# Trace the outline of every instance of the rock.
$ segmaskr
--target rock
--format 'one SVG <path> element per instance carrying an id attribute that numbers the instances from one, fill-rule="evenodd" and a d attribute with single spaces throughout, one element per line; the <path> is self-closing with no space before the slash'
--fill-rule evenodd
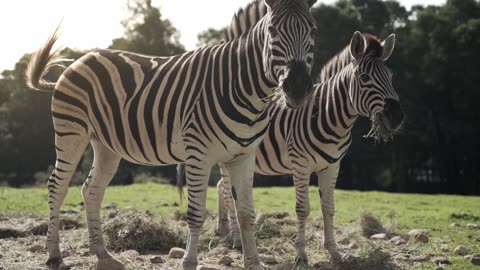
<path id="1" fill-rule="evenodd" d="M 388 241 L 394 243 L 395 243 L 395 242 L 400 240 L 403 238 L 400 236 L 395 236 L 393 237 Z"/>
<path id="2" fill-rule="evenodd" d="M 454 222 L 450 224 L 450 227 L 459 227 L 462 225 L 458 224 L 460 223 Z"/>
<path id="3" fill-rule="evenodd" d="M 427 235 L 427 231 L 419 229 L 416 229 L 409 231 L 408 234 L 410 237 L 410 241 L 415 242 L 427 243 L 429 240 L 428 236 Z"/>
<path id="4" fill-rule="evenodd" d="M 467 224 L 466 227 L 470 229 L 480 229 L 480 226 L 477 224 Z"/>
<path id="5" fill-rule="evenodd" d="M 447 257 L 439 256 L 440 257 L 436 257 L 432 259 L 432 262 L 439 266 L 447 264 L 451 264 L 451 263 L 448 259 Z"/>
<path id="6" fill-rule="evenodd" d="M 349 244 L 348 247 L 350 249 L 358 249 L 359 247 L 357 243 L 355 242 L 353 242 Z"/>
<path id="7" fill-rule="evenodd" d="M 450 245 L 444 244 L 441 246 L 441 250 L 444 252 L 449 252 L 450 251 L 449 246 Z"/>
<path id="8" fill-rule="evenodd" d="M 145 261 L 145 258 L 141 257 L 143 256 L 139 256 L 135 258 L 136 261 L 143 262 Z"/>
<path id="9" fill-rule="evenodd" d="M 219 263 L 220 265 L 229 266 L 235 261 L 229 256 L 224 256 L 220 258 Z"/>
<path id="10" fill-rule="evenodd" d="M 387 235 L 384 233 L 377 233 L 379 234 L 375 234 L 371 236 L 370 237 L 371 240 L 385 240 L 387 239 Z"/>
<path id="11" fill-rule="evenodd" d="M 271 264 L 276 264 L 278 263 L 275 257 L 270 255 L 260 254 L 259 257 L 260 261 L 265 263 L 268 264 L 273 265 Z"/>
<path id="12" fill-rule="evenodd" d="M 35 245 L 29 248 L 28 249 L 29 252 L 33 252 L 34 253 L 39 252 L 44 250 L 44 246 L 40 245 Z"/>
<path id="13" fill-rule="evenodd" d="M 413 262 L 425 262 L 430 260 L 431 256 L 430 254 L 426 254 L 428 255 L 414 256 L 410 257 L 409 260 Z"/>
<path id="14" fill-rule="evenodd" d="M 123 252 L 122 253 L 121 251 L 120 256 L 128 258 L 134 258 L 138 256 L 139 256 L 139 252 L 135 250 L 128 250 Z"/>
<path id="15" fill-rule="evenodd" d="M 169 255 L 168 253 L 169 258 L 179 259 L 183 258 L 184 255 L 186 251 L 184 249 L 176 247 L 175 247 L 171 249 L 170 248 Z"/>
<path id="16" fill-rule="evenodd" d="M 480 266 L 480 254 L 476 254 L 472 255 L 469 255 L 469 259 L 468 259 L 471 263 L 475 265 Z"/>
<path id="17" fill-rule="evenodd" d="M 160 257 L 162 256 L 155 256 L 153 257 L 152 257 L 149 259 L 151 263 L 156 264 L 161 264 L 166 262 Z"/>
<path id="18" fill-rule="evenodd" d="M 467 255 L 469 253 L 470 249 L 464 246 L 460 245 L 458 246 L 454 249 L 454 253 L 461 256 Z"/>
<path id="19" fill-rule="evenodd" d="M 408 243 L 408 241 L 404 239 L 399 239 L 401 240 L 396 241 L 394 244 L 398 246 L 400 245 L 404 245 Z"/>

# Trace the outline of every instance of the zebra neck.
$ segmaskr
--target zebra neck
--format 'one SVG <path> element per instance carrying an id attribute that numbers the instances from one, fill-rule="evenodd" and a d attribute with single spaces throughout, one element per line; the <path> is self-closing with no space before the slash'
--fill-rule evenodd
<path id="1" fill-rule="evenodd" d="M 331 126 L 338 137 L 344 137 L 349 134 L 359 114 L 354 108 L 350 99 L 349 90 L 352 82 L 351 77 L 351 65 L 348 65 L 335 75 L 323 83 L 321 85 L 317 94 L 319 110 L 321 110 L 321 116 L 318 120 L 320 125 L 327 123 Z"/>
<path id="2" fill-rule="evenodd" d="M 252 106 L 259 110 L 264 110 L 267 103 L 267 97 L 272 95 L 276 86 L 276 84 L 272 82 L 265 76 L 265 72 L 263 66 L 263 54 L 264 38 L 263 23 L 261 22 L 250 31 L 242 35 L 233 42 L 232 53 L 231 70 L 236 73 L 233 79 L 235 80 L 234 91 L 236 95 L 249 100 Z"/>

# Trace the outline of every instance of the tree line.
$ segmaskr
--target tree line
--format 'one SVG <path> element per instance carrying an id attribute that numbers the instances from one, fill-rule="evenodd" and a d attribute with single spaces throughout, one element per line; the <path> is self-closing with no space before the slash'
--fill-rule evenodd
<path id="1" fill-rule="evenodd" d="M 374 189 L 401 192 L 480 194 L 479 168 L 480 158 L 480 126 L 480 108 L 477 104 L 480 99 L 480 37 L 480 4 L 478 0 L 449 0 L 442 6 L 413 6 L 408 10 L 396 1 L 364 0 L 339 0 L 331 5 L 320 4 L 311 9 L 318 26 L 313 75 L 317 74 L 324 63 L 347 45 L 354 31 L 369 32 L 382 39 L 393 33 L 397 35 L 396 47 L 388 63 L 395 75 L 394 84 L 407 118 L 402 131 L 390 143 L 380 143 L 361 137 L 369 131 L 369 119 L 359 119 L 353 131 L 353 143 L 349 152 L 343 161 L 337 186 L 346 189 L 370 190 Z M 55 159 L 53 129 L 50 112 L 50 95 L 27 90 L 23 74 L 31 54 L 25 54 L 16 64 L 14 70 L 3 70 L 0 79 L 0 168 L 0 180 L 9 185 L 18 186 L 44 182 Z M 131 15 L 122 22 L 125 29 L 124 35 L 112 41 L 111 48 L 157 55 L 172 55 L 186 51 L 179 41 L 179 31 L 166 19 L 162 18 L 161 8 L 152 6 L 151 0 L 131 0 L 128 6 Z M 168 179 L 174 179 L 175 167 L 147 167 L 137 166 L 124 162 L 114 179 L 114 183 L 127 183 L 160 175 Z M 222 40 L 223 29 L 208 29 L 198 35 L 198 46 L 214 44 Z M 256 185 L 291 185 L 291 177 L 272 177 L 256 176 Z M 91 165 L 91 153 L 87 152 L 81 163 L 79 172 L 74 179 L 75 184 L 83 182 Z M 66 48 L 63 53 L 69 58 L 77 59 L 85 53 Z M 55 80 L 61 72 L 55 69 L 49 76 Z M 211 182 L 219 179 L 215 174 Z M 203 15 L 199 11 L 198 20 Z"/>

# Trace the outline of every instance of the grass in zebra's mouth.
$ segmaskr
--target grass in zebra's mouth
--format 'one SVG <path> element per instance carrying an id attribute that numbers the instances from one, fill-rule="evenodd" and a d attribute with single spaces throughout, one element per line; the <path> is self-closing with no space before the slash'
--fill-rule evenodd
<path id="1" fill-rule="evenodd" d="M 371 138 L 375 139 L 376 142 L 381 141 L 388 142 L 389 140 L 393 140 L 393 136 L 395 132 L 391 130 L 386 126 L 384 118 L 381 113 L 375 113 L 370 117 L 371 127 L 370 131 L 365 135 L 362 137 L 367 138 Z"/>

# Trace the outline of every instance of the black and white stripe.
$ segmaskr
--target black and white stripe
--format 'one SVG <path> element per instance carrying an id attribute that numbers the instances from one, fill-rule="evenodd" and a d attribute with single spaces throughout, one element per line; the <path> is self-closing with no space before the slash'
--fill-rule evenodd
<path id="1" fill-rule="evenodd" d="M 57 38 L 57 31 L 32 59 L 27 72 L 28 84 L 35 89 L 53 91 L 52 107 L 57 158 L 54 171 L 48 181 L 50 218 L 47 240 L 49 255 L 48 264 L 57 267 L 63 262 L 59 247 L 59 212 L 71 178 L 87 144 L 91 144 L 95 153 L 92 169 L 82 189 L 87 215 L 91 251 L 97 255 L 99 267 L 107 269 L 123 269 L 122 264 L 113 259 L 106 249 L 101 231 L 100 206 L 106 188 L 122 159 L 138 164 L 161 165 L 185 162 L 188 190 L 188 203 L 187 218 L 190 230 L 186 254 L 183 261 L 184 269 L 196 269 L 198 241 L 201 227 L 206 217 L 206 194 L 208 179 L 212 165 L 222 163 L 231 174 L 231 182 L 236 191 L 237 199 L 235 204 L 241 229 L 245 269 L 261 269 L 254 238 L 253 225 L 255 216 L 251 191 L 254 167 L 254 154 L 268 127 L 269 119 L 266 109 L 269 100 L 278 86 L 289 107 L 301 107 L 306 103 L 312 90 L 310 76 L 313 46 L 312 31 L 316 28 L 306 0 L 265 0 L 269 11 L 256 25 L 233 40 L 219 45 L 207 47 L 170 57 L 158 57 L 117 50 L 95 50 L 82 57 L 66 69 L 55 84 L 41 79 L 50 67 L 58 62 L 58 51 L 50 52 Z"/>

